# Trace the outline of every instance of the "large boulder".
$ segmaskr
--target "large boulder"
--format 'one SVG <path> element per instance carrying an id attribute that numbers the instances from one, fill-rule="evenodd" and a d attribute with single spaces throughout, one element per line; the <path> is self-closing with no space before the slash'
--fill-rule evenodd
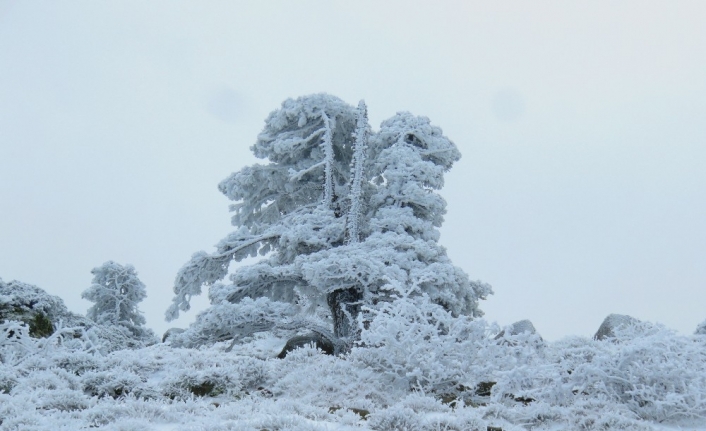
<path id="1" fill-rule="evenodd" d="M 604 340 L 616 337 L 615 336 L 615 329 L 623 326 L 636 324 L 640 322 L 639 320 L 627 315 L 611 314 L 606 317 L 593 338 L 596 340 Z"/>

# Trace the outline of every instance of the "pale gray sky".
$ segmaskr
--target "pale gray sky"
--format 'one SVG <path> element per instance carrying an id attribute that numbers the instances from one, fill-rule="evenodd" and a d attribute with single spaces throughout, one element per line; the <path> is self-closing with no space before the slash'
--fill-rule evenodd
<path id="1" fill-rule="evenodd" d="M 215 188 L 221 178 L 257 160 L 248 152 L 268 113 L 289 97 L 325 91 L 354 104 L 365 98 L 374 127 L 400 109 L 430 117 L 458 146 L 464 157 L 446 177 L 448 212 L 441 239 L 455 264 L 493 286 L 496 293 L 481 305 L 488 319 L 504 325 L 528 317 L 550 341 L 566 335 L 592 335 L 608 313 L 628 314 L 690 334 L 706 313 L 706 2 L 633 2 L 302 1 L 235 2 L 125 1 L 24 2 L 0 0 L 0 278 L 30 282 L 62 297 L 72 311 L 83 313 L 90 304 L 79 297 L 91 280 L 90 270 L 108 260 L 134 264 L 150 295 L 141 305 L 151 327 L 161 334 L 169 325 L 163 319 L 175 274 L 195 250 L 208 250 L 231 230 L 227 199 Z M 193 310 L 176 324 L 184 326 L 196 315 Z"/>

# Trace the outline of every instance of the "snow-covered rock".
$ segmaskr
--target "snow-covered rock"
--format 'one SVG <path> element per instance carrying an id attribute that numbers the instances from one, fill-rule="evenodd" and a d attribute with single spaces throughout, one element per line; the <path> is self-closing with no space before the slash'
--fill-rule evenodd
<path id="1" fill-rule="evenodd" d="M 538 334 L 534 326 L 530 320 L 524 319 L 525 320 L 518 321 L 508 326 L 499 333 L 494 339 L 499 339 L 506 335 L 519 335 L 525 333 L 534 334 Z"/>
<path id="2" fill-rule="evenodd" d="M 606 317 L 594 336 L 594 339 L 599 340 L 603 340 L 615 337 L 615 330 L 617 327 L 639 323 L 639 320 L 627 315 L 611 314 Z"/>

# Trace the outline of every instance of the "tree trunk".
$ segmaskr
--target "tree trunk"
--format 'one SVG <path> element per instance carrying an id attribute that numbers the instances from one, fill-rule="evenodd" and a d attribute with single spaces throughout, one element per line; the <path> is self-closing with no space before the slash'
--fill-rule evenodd
<path id="1" fill-rule="evenodd" d="M 352 288 L 336 290 L 328 294 L 327 301 L 330 308 L 333 320 L 334 331 L 334 335 L 348 345 L 359 338 L 359 331 L 356 320 L 361 308 L 362 292 L 358 289 L 354 287 Z"/>
<path id="2" fill-rule="evenodd" d="M 335 290 L 327 295 L 327 301 L 330 308 L 333 320 L 334 338 L 331 340 L 322 334 L 314 333 L 303 336 L 295 336 L 289 339 L 286 345 L 278 356 L 280 358 L 284 358 L 288 352 L 298 347 L 314 342 L 316 346 L 323 350 L 325 353 L 338 355 L 349 351 L 355 341 L 359 339 L 360 333 L 357 323 L 357 317 L 361 310 L 361 301 L 363 297 L 362 292 L 356 288 L 350 288 Z"/>

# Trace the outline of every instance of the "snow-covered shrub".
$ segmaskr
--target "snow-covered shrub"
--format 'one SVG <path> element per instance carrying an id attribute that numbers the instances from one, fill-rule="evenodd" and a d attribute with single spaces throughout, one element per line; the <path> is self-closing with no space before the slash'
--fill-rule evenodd
<path id="1" fill-rule="evenodd" d="M 583 398 L 576 400 L 576 402 L 564 410 L 558 411 L 559 415 L 555 417 L 553 422 L 565 423 L 567 427 L 571 429 L 591 431 L 596 430 L 653 431 L 654 427 L 650 424 L 639 420 L 637 416 L 624 405 L 617 404 L 599 395 L 591 398 Z"/>
<path id="2" fill-rule="evenodd" d="M 80 379 L 72 373 L 57 367 L 49 367 L 33 370 L 22 377 L 22 384 L 15 387 L 12 392 L 13 395 L 24 393 L 33 392 L 39 389 L 52 390 L 64 389 L 71 390 L 76 390 L 80 388 Z"/>
<path id="3" fill-rule="evenodd" d="M 102 356 L 93 352 L 85 350 L 80 350 L 58 349 L 52 354 L 52 359 L 55 366 L 59 367 L 78 376 L 83 376 L 86 372 L 98 369 L 102 361 Z"/>
<path id="4" fill-rule="evenodd" d="M 18 376 L 17 373 L 17 369 L 9 363 L 0 362 L 0 394 L 6 394 L 10 393 L 17 383 Z"/>
<path id="5" fill-rule="evenodd" d="M 34 350 L 34 341 L 29 337 L 30 329 L 28 325 L 23 322 L 7 320 L 0 324 L 0 363 L 6 364 L 18 362 L 20 358 Z"/>
<path id="6" fill-rule="evenodd" d="M 367 308 L 360 322 L 367 329 L 361 333 L 361 341 L 349 356 L 349 360 L 360 366 L 374 370 L 387 385 L 400 393 L 406 388 L 433 395 L 438 399 L 469 404 L 489 403 L 497 414 L 511 422 L 539 425 L 555 423 L 571 424 L 588 429 L 600 429 L 605 426 L 627 429 L 641 429 L 640 421 L 676 422 L 693 419 L 706 420 L 706 352 L 704 340 L 698 337 L 681 337 L 658 325 L 636 322 L 615 328 L 610 342 L 576 337 L 549 344 L 529 331 L 513 335 L 507 331 L 501 335 L 482 321 L 454 317 L 422 295 L 400 295 L 393 301 L 379 304 L 376 308 Z M 613 415 L 597 417 L 589 409 L 597 403 L 619 406 Z M 491 392 L 490 398 L 480 396 L 482 392 Z"/>
<path id="7" fill-rule="evenodd" d="M 46 338 L 34 338 L 29 336 L 29 329 L 25 323 L 10 321 L 0 324 L 0 362 L 16 365 L 46 357 L 60 350 L 69 354 L 84 351 L 90 352 L 97 351 L 96 346 L 89 340 L 83 327 L 69 328 L 59 328 Z"/>
<path id="8" fill-rule="evenodd" d="M 357 363 L 347 359 L 323 354 L 320 350 L 308 346 L 291 352 L 283 359 L 272 365 L 269 377 L 269 390 L 277 397 L 285 396 L 294 398 L 304 403 L 327 408 L 370 409 L 376 405 L 384 405 L 392 402 L 400 396 L 400 391 L 388 385 L 388 381 L 375 370 L 361 366 Z"/>
<path id="9" fill-rule="evenodd" d="M 13 281 L 6 283 L 0 279 L 0 323 L 9 320 L 24 322 L 29 328 L 29 335 L 33 337 L 46 337 L 52 334 L 58 325 L 69 326 L 76 326 L 80 321 L 81 317 L 68 311 L 61 298 L 49 294 L 40 288 L 23 282 Z"/>
<path id="10" fill-rule="evenodd" d="M 391 405 L 384 408 L 380 408 L 370 414 L 366 424 L 371 430 L 386 431 L 407 430 L 430 431 L 463 431 L 467 430 L 482 431 L 501 429 L 505 431 L 519 431 L 525 429 L 519 426 L 515 426 L 502 419 L 495 417 L 489 417 L 482 408 L 468 407 L 459 404 L 453 408 L 430 396 L 419 393 L 414 393 L 403 397 Z"/>
<path id="11" fill-rule="evenodd" d="M 97 401 L 94 407 L 84 412 L 81 418 L 81 423 L 87 428 L 98 428 L 102 430 L 141 431 L 150 431 L 158 428 L 160 422 L 171 421 L 177 423 L 182 419 L 174 411 L 178 411 L 178 407 L 169 409 L 169 403 L 163 400 L 153 400 L 134 397 L 128 394 L 116 400 L 109 398 L 104 398 Z M 202 405 L 203 410 L 209 411 L 206 406 Z"/>
<path id="12" fill-rule="evenodd" d="M 669 421 L 694 418 L 706 418 L 706 375 L 703 371 L 706 366 L 706 351 L 703 344 L 689 337 L 680 336 L 660 325 L 645 323 L 624 326 L 616 330 L 615 336 L 617 343 L 613 343 L 608 350 L 609 354 L 597 355 L 593 361 L 577 366 L 572 375 L 572 383 L 580 392 L 604 394 L 612 400 L 626 406 L 640 418 L 657 421 Z"/>
<path id="13" fill-rule="evenodd" d="M 574 337 L 559 341 L 549 347 L 543 360 L 497 373 L 497 383 L 493 388 L 493 402 L 510 406 L 512 421 L 539 423 L 537 416 L 543 416 L 545 421 L 558 421 L 565 416 L 577 421 L 581 416 L 585 429 L 601 429 L 611 423 L 618 429 L 618 424 L 625 429 L 642 429 L 635 421 L 673 422 L 695 419 L 706 420 L 706 376 L 703 372 L 706 367 L 706 352 L 703 341 L 690 337 L 679 336 L 661 326 L 643 322 L 636 322 L 615 329 L 610 342 Z M 596 402 L 611 407 L 615 415 L 598 417 L 595 413 Z M 529 403 L 516 404 L 520 397 Z"/>
<path id="14" fill-rule="evenodd" d="M 538 336 L 534 334 L 507 335 L 514 343 L 503 343 L 493 339 L 500 329 L 496 326 L 487 324 L 484 320 L 465 317 L 456 317 L 424 295 L 401 294 L 392 301 L 380 303 L 376 308 L 367 308 L 365 317 L 360 317 L 360 324 L 365 327 L 359 345 L 350 353 L 351 360 L 376 371 L 392 387 L 407 390 L 420 390 L 424 392 L 451 395 L 466 392 L 463 396 L 473 398 L 479 385 L 494 382 L 499 371 L 528 363 L 530 357 L 537 354 Z"/>
<path id="15" fill-rule="evenodd" d="M 116 398 L 126 394 L 134 393 L 136 391 L 141 392 L 143 380 L 135 371 L 122 369 L 118 374 L 112 370 L 106 370 L 102 369 L 97 371 L 90 371 L 84 374 L 82 380 L 84 392 L 93 396 L 102 397 L 107 396 Z"/>
<path id="16" fill-rule="evenodd" d="M 449 325 L 453 319 L 441 307 L 431 303 L 426 296 L 401 297 L 394 301 L 381 304 L 377 309 L 366 309 L 368 317 L 363 324 L 366 328 L 362 331 L 359 346 L 353 349 L 350 357 L 380 374 L 381 379 L 388 380 L 391 387 L 407 391 L 413 388 L 429 391 L 436 389 L 444 391 L 449 390 L 458 385 L 464 364 L 458 363 L 459 357 L 448 350 L 447 340 L 456 343 L 442 333 L 451 329 Z M 449 373 L 457 374 L 450 377 Z"/>
<path id="17" fill-rule="evenodd" d="M 577 337 L 554 343 L 539 343 L 536 335 L 525 333 L 495 340 L 500 328 L 475 320 L 455 318 L 420 294 L 386 304 L 368 323 L 378 345 L 356 346 L 349 355 L 329 356 L 309 347 L 294 350 L 282 360 L 275 359 L 277 338 L 266 332 L 248 338 L 227 353 L 228 342 L 191 350 L 163 344 L 106 354 L 44 339 L 34 339 L 36 352 L 22 357 L 20 363 L 0 363 L 0 419 L 0 430 L 68 430 L 88 428 L 119 429 L 119 424 L 138 427 L 190 430 L 245 429 L 329 429 L 333 428 L 446 430 L 505 429 L 648 430 L 653 423 L 682 424 L 692 418 L 695 430 L 706 423 L 698 404 L 706 392 L 701 375 L 706 366 L 704 337 L 679 337 L 654 325 L 629 333 L 618 333 L 619 342 L 603 342 Z M 474 394 L 478 382 L 495 382 L 490 397 Z M 396 359 L 385 362 L 386 354 Z"/>
<path id="18" fill-rule="evenodd" d="M 202 397 L 206 396 L 211 397 L 223 396 L 227 398 L 238 398 L 251 391 L 256 391 L 264 382 L 267 374 L 261 361 L 251 358 L 239 356 L 233 356 L 224 361 L 224 357 L 214 358 L 205 352 L 197 358 L 190 358 L 189 366 L 174 370 L 164 377 L 159 386 L 161 392 L 170 398 L 187 399 L 196 396 Z M 184 350 L 184 354 L 190 353 Z"/>
<path id="19" fill-rule="evenodd" d="M 214 351 L 204 351 L 192 349 L 175 349 L 163 344 L 142 350 L 140 354 L 127 355 L 123 352 L 116 352 L 105 357 L 101 367 L 86 373 L 83 378 L 85 390 L 97 396 L 119 397 L 128 394 L 139 397 L 153 398 L 182 399 L 198 396 L 213 396 L 221 394 L 234 396 L 262 384 L 265 374 L 261 360 L 238 355 L 214 355 Z"/>

